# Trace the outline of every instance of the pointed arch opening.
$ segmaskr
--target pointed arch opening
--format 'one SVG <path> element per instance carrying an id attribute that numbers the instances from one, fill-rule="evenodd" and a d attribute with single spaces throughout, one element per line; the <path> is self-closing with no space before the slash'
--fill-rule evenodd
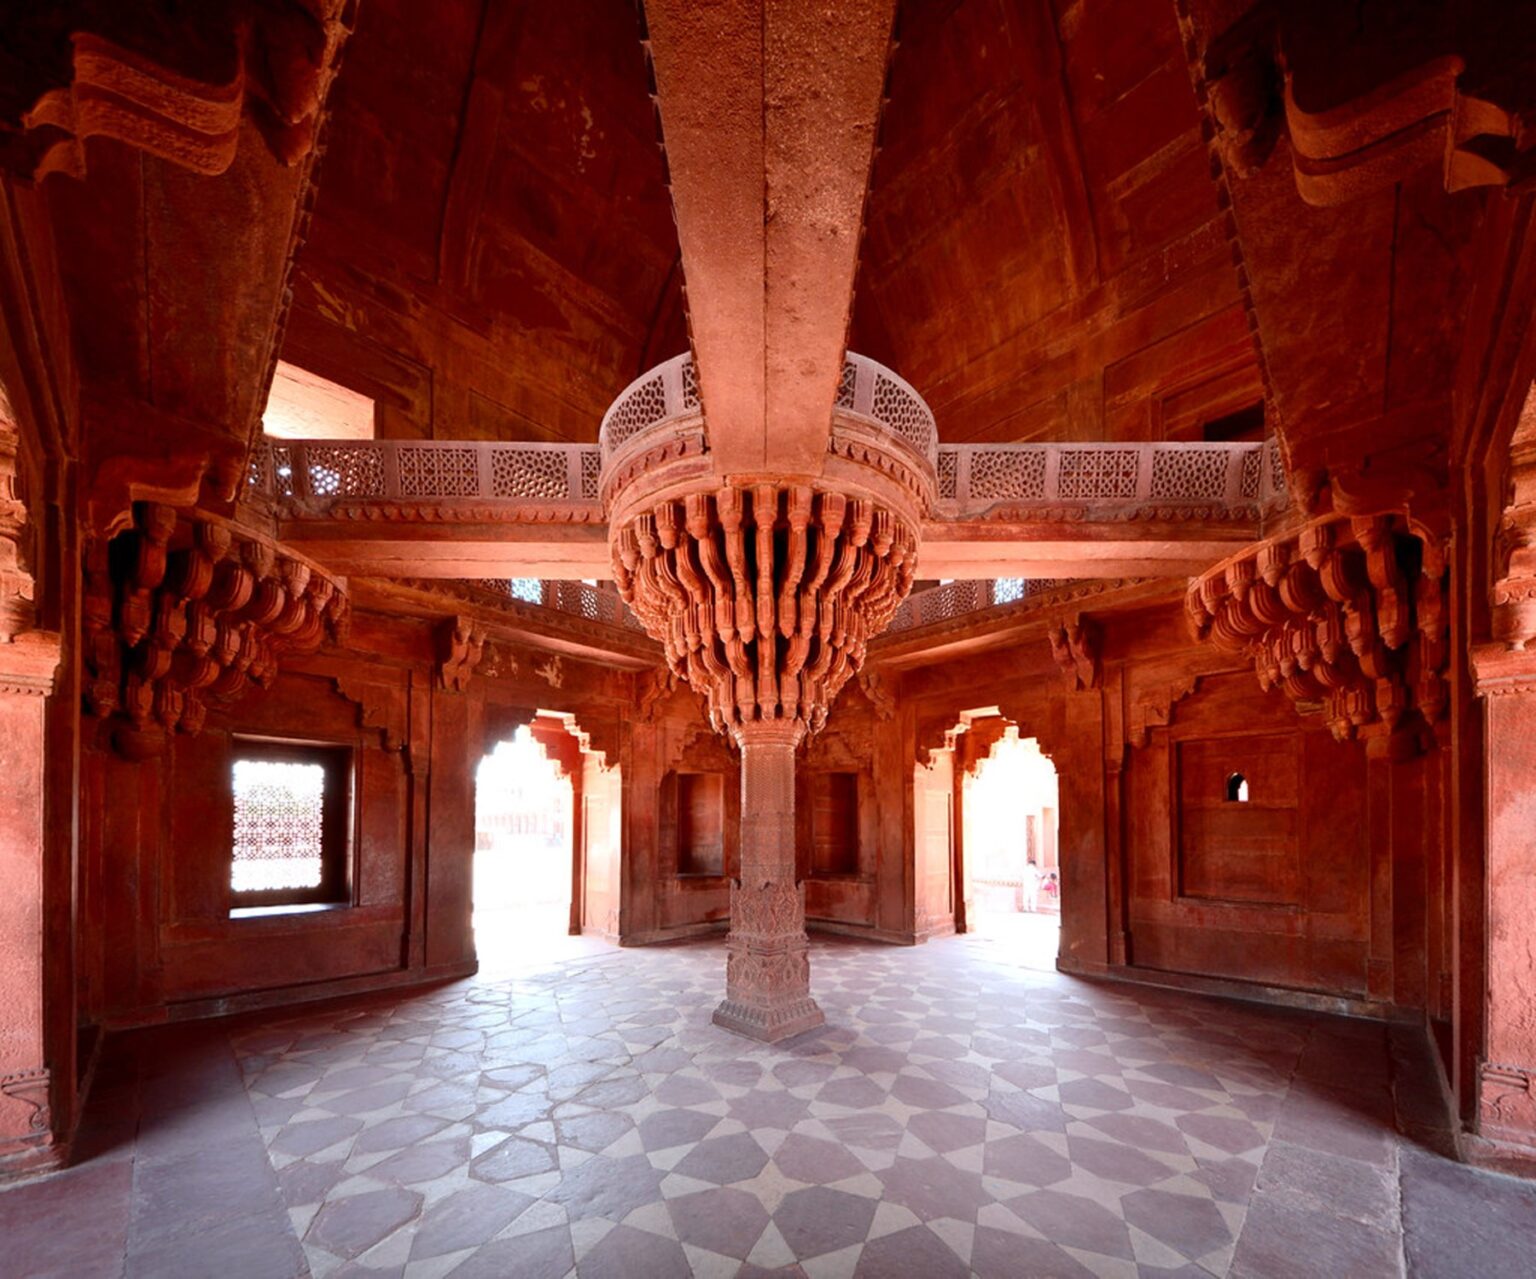
<path id="1" fill-rule="evenodd" d="M 496 735 L 475 772 L 475 847 L 473 873 L 473 927 L 481 972 L 502 970 L 545 957 L 569 935 L 604 932 L 606 894 L 611 886 L 616 900 L 619 787 L 616 768 L 610 770 L 570 713 L 539 710 L 514 728 L 509 725 Z M 597 927 L 587 926 L 593 913 L 601 916 Z"/>
<path id="2" fill-rule="evenodd" d="M 1053 969 L 1059 952 L 1063 878 L 1060 855 L 1058 778 L 1053 761 L 1027 726 L 993 706 L 961 711 L 939 739 L 929 738 L 928 762 L 917 764 L 914 793 L 915 843 L 919 923 L 937 900 L 937 870 L 943 864 L 955 931 L 975 934 L 1006 948 L 1011 958 L 1034 968 Z"/>

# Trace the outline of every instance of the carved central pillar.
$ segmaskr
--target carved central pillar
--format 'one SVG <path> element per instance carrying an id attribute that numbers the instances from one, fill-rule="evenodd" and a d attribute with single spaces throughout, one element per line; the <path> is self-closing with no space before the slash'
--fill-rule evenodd
<path id="1" fill-rule="evenodd" d="M 805 728 L 802 721 L 781 719 L 739 724 L 731 731 L 742 753 L 742 806 L 739 878 L 732 885 L 725 998 L 713 1014 L 716 1025 L 772 1043 L 821 1025 L 825 1016 L 810 995 L 808 945 L 804 924 L 803 889 L 796 879 L 794 799 L 794 757 Z"/>
<path id="2" fill-rule="evenodd" d="M 726 997 L 713 1015 L 717 1025 L 771 1043 L 823 1024 L 822 1013 L 810 996 L 804 901 L 796 875 L 795 754 L 801 740 L 820 731 L 839 692 L 863 665 L 868 641 L 885 628 L 912 587 L 922 516 L 933 502 L 935 437 L 925 405 L 896 375 L 859 357 L 850 357 L 821 474 L 720 477 L 699 434 L 697 396 L 690 400 L 688 362 L 671 362 L 625 391 L 605 421 L 602 490 L 608 513 L 614 579 L 619 593 L 650 634 L 662 643 L 669 670 L 702 697 L 712 727 L 736 742 L 742 757 L 740 868 L 733 886 Z M 636 429 L 634 415 L 661 411 L 667 415 Z"/>

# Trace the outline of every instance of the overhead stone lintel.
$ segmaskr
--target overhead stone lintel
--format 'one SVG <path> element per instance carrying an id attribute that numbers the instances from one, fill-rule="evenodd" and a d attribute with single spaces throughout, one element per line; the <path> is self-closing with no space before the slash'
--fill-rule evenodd
<path id="1" fill-rule="evenodd" d="M 854 0 L 814 12 L 783 0 L 742 0 L 702 7 L 687 0 L 656 0 L 646 6 L 650 47 L 710 446 L 722 477 L 770 472 L 815 477 L 822 469 L 842 362 L 894 14 L 894 0 Z"/>

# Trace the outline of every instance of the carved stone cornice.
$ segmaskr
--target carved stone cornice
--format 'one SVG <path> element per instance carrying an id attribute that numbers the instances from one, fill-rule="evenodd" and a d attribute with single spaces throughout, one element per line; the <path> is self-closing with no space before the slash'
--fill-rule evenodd
<path id="1" fill-rule="evenodd" d="M 129 759 L 149 758 L 163 750 L 172 732 L 199 733 L 210 704 L 229 705 L 252 685 L 270 686 L 283 654 L 313 652 L 325 639 L 342 640 L 350 617 L 344 582 L 257 532 L 206 513 L 147 503 L 136 506 L 134 530 L 108 542 L 98 537 L 87 549 L 83 617 L 87 707 L 93 714 L 114 719 L 113 744 Z"/>
<path id="2" fill-rule="evenodd" d="M 83 177 L 86 165 L 85 139 L 105 136 L 203 175 L 225 173 L 234 159 L 246 118 L 256 125 L 273 155 L 286 166 L 302 162 L 314 147 L 323 104 L 356 8 L 345 0 L 278 0 L 274 3 L 210 2 L 194 16 L 164 3 L 115 7 L 75 1 L 60 16 L 56 6 L 16 6 L 16 17 L 0 29 L 13 53 L 32 52 L 32 67 L 52 68 L 59 29 L 68 33 L 67 78 L 63 84 L 40 82 L 30 86 L 38 95 L 0 151 L 8 168 L 34 180 L 55 172 Z"/>
<path id="3" fill-rule="evenodd" d="M 318 514 L 307 513 L 298 502 L 292 503 L 287 518 L 321 518 L 355 522 L 388 523 L 412 522 L 443 523 L 567 524 L 600 525 L 605 519 L 602 506 L 593 502 L 571 501 L 530 501 L 519 504 L 508 503 L 482 504 L 434 498 L 418 502 L 383 500 L 326 502 Z"/>
<path id="4" fill-rule="evenodd" d="M 918 640 L 933 646 L 948 640 L 973 634 L 980 623 L 1020 621 L 1051 627 L 1053 618 L 1079 601 L 1091 600 L 1122 589 L 1154 585 L 1153 579 L 1126 578 L 1122 579 L 1085 579 L 1071 582 L 1051 591 L 1025 596 L 1018 600 L 960 613 L 925 625 L 889 630 L 872 642 L 873 647 L 885 648 Z"/>
<path id="5" fill-rule="evenodd" d="M 1252 659 L 1262 689 L 1281 688 L 1295 704 L 1321 705 L 1335 738 L 1393 736 L 1413 717 L 1431 725 L 1444 711 L 1448 697 L 1445 674 L 1448 659 L 1445 549 L 1442 541 L 1398 511 L 1368 516 L 1331 516 L 1306 524 L 1299 532 L 1255 545 L 1192 581 L 1184 603 L 1194 636 Z"/>
<path id="6" fill-rule="evenodd" d="M 425 617 L 449 613 L 470 618 L 490 639 L 509 636 L 529 645 L 564 643 L 568 656 L 602 660 L 635 668 L 659 661 L 662 654 L 654 642 L 639 628 L 583 616 L 567 609 L 523 602 L 462 579 L 403 579 L 386 583 L 370 578 L 352 578 L 351 583 L 355 605 L 360 612 L 404 612 Z"/>

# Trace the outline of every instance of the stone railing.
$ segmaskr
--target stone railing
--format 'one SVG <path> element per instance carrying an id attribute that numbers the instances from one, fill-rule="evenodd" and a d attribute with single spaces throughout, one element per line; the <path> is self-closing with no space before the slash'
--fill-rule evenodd
<path id="1" fill-rule="evenodd" d="M 1074 508 L 1111 507 L 1136 510 L 1146 516 L 1164 513 L 1171 518 L 1192 514 L 1208 518 L 1220 513 L 1252 518 L 1286 504 L 1284 467 L 1273 440 L 1262 443 L 1159 442 L 1155 443 L 1060 443 L 941 445 L 937 455 L 939 513 L 952 517 L 971 515 L 997 507 Z"/>
<path id="2" fill-rule="evenodd" d="M 838 401 L 840 418 L 895 437 L 937 467 L 937 518 L 964 519 L 983 516 L 1103 512 L 1112 518 L 1255 519 L 1286 505 L 1284 468 L 1274 443 L 1137 443 L 937 445 L 931 414 L 905 383 L 875 362 L 850 355 Z M 604 418 L 602 445 L 483 441 L 323 440 L 264 440 L 251 452 L 247 494 L 279 502 L 298 514 L 348 513 L 348 508 L 411 507 L 528 507 L 529 519 L 560 507 L 570 518 L 601 519 L 600 479 L 614 450 L 629 456 L 631 439 L 643 453 L 643 434 L 698 411 L 686 356 L 661 366 L 625 393 Z M 832 446 L 860 429 L 848 424 Z M 636 408 L 635 387 L 651 387 Z M 631 469 L 644 461 L 637 454 L 624 464 Z M 670 415 L 647 421 L 652 410 Z"/>
<path id="3" fill-rule="evenodd" d="M 933 465 L 939 452 L 935 420 L 921 396 L 902 378 L 879 363 L 864 356 L 847 353 L 834 403 L 834 411 L 853 415 L 901 439 Z M 702 418 L 702 403 L 691 354 L 684 353 L 648 371 L 622 391 L 603 418 L 599 436 L 604 465 L 633 438 L 653 428 L 691 418 Z"/>
<path id="4" fill-rule="evenodd" d="M 592 445 L 464 441 L 446 442 L 391 440 L 264 440 L 253 450 L 248 471 L 248 492 L 291 505 L 298 510 L 349 500 L 413 503 L 419 501 L 593 503 L 598 502 L 599 449 Z"/>
<path id="5" fill-rule="evenodd" d="M 1032 596 L 1051 593 L 1069 583 L 1063 579 L 1015 579 L 959 580 L 912 593 L 894 615 L 887 632 L 914 629 L 999 605 L 1016 602 Z"/>
<path id="6" fill-rule="evenodd" d="M 581 580 L 487 579 L 471 579 L 468 585 L 504 600 L 511 600 L 552 609 L 591 621 L 643 632 L 643 627 L 612 586 L 605 584 L 594 586 Z"/>

